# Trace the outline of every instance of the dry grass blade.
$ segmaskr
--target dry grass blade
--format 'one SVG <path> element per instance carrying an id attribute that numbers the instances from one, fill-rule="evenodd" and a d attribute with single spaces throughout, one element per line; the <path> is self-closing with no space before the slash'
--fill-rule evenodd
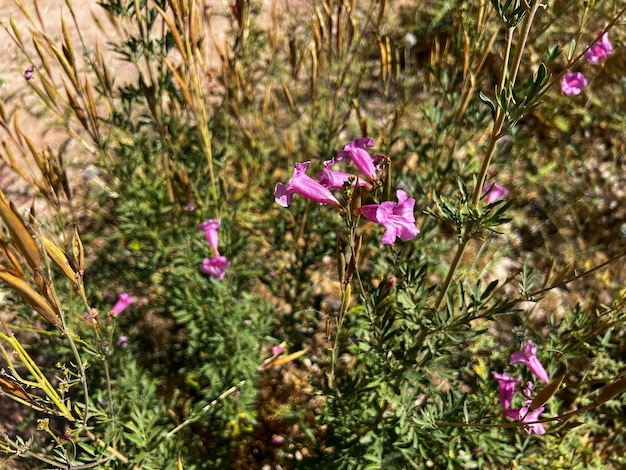
<path id="1" fill-rule="evenodd" d="M 6 271 L 0 271 L 0 280 L 4 282 L 8 287 L 16 292 L 19 296 L 36 310 L 46 321 L 55 326 L 59 326 L 60 320 L 47 300 L 33 289 L 26 281 Z"/>
<path id="2" fill-rule="evenodd" d="M 45 70 L 48 77 L 52 76 L 51 68 L 48 60 L 48 56 L 52 54 L 52 52 L 47 46 L 44 42 L 43 43 L 37 34 L 33 34 L 32 41 L 38 55 Z"/>
<path id="3" fill-rule="evenodd" d="M 177 46 L 184 62 L 188 64 L 188 58 L 184 44 L 184 43 L 175 24 L 165 11 L 160 8 L 155 4 L 154 6 L 157 10 L 167 25 Z"/>
<path id="4" fill-rule="evenodd" d="M 95 51 L 95 57 L 93 69 L 96 74 L 98 78 L 98 81 L 104 91 L 106 96 L 111 96 L 113 89 L 113 83 L 108 72 L 104 58 L 101 50 L 98 44 L 96 42 Z"/>
<path id="5" fill-rule="evenodd" d="M 309 349 L 304 349 L 281 357 L 276 360 L 270 364 L 270 367 L 274 367 L 282 365 L 293 361 L 301 357 L 309 352 Z"/>
<path id="6" fill-rule="evenodd" d="M 41 172 L 45 175 L 47 171 L 47 165 L 46 165 L 41 152 L 38 149 L 34 143 L 29 137 L 24 134 L 16 127 L 16 130 L 20 136 L 26 143 L 27 146 L 37 165 Z"/>
<path id="7" fill-rule="evenodd" d="M 8 122 L 7 118 L 6 111 L 3 104 L 0 101 L 0 124 L 4 129 L 8 130 Z"/>
<path id="8" fill-rule="evenodd" d="M 19 46 L 23 48 L 23 42 L 20 31 L 19 30 L 13 19 L 14 18 L 10 18 L 10 24 L 13 32 L 15 36 L 14 40 L 15 39 Z"/>
<path id="9" fill-rule="evenodd" d="M 25 259 L 33 272 L 37 271 L 41 269 L 41 260 L 39 250 L 36 243 L 21 218 L 10 203 L 6 198 L 4 193 L 0 188 L 0 217 L 4 222 L 10 233 L 14 244 Z"/>
<path id="10" fill-rule="evenodd" d="M 82 278 L 82 276 L 85 268 L 84 263 L 84 248 L 78 232 L 78 227 L 75 225 L 72 240 L 72 247 L 73 255 L 77 265 L 78 273 Z"/>
<path id="11" fill-rule="evenodd" d="M 66 58 L 64 52 L 60 51 L 50 38 L 44 36 L 45 39 L 48 45 L 52 50 L 54 55 L 57 59 L 60 64 L 76 90 L 79 90 L 79 85 L 77 76 L 76 71 L 70 64 Z"/>
<path id="12" fill-rule="evenodd" d="M 15 255 L 11 249 L 9 245 L 3 238 L 0 232 L 0 250 L 4 255 L 5 259 L 11 267 L 13 269 L 8 269 L 8 272 L 18 277 L 23 278 L 25 273 L 18 259 Z"/>
<path id="13" fill-rule="evenodd" d="M 9 381 L 4 379 L 0 376 L 0 387 L 2 394 L 6 394 L 11 398 L 24 404 L 28 404 L 31 399 L 30 395 L 26 392 L 19 382 Z"/>
<path id="14" fill-rule="evenodd" d="M 90 130 L 89 121 L 88 123 L 87 117 L 83 109 L 78 102 L 76 98 L 69 88 L 65 85 L 66 94 L 67 94 L 71 108 L 74 110 L 76 116 L 83 126 L 85 130 L 89 132 Z"/>
<path id="15" fill-rule="evenodd" d="M 63 15 L 61 15 L 61 23 L 64 42 L 62 46 L 63 51 L 65 56 L 74 69 L 76 69 L 75 53 L 72 40 L 68 30 L 67 25 L 64 19 Z"/>
<path id="16" fill-rule="evenodd" d="M 70 281 L 74 281 L 76 278 L 76 273 L 70 262 L 70 259 L 63 249 L 58 246 L 55 242 L 46 236 L 42 236 L 41 241 L 48 256 L 53 262 Z"/>
<path id="17" fill-rule="evenodd" d="M 6 159 L 12 170 L 16 173 L 28 184 L 33 184 L 32 178 L 23 171 L 22 166 L 16 160 L 11 149 L 7 143 L 8 142 L 2 142 L 2 147 L 4 151 L 3 160 Z"/>
<path id="18" fill-rule="evenodd" d="M 42 235 L 42 243 L 48 256 L 57 267 L 61 270 L 64 275 L 72 284 L 77 293 L 86 301 L 86 294 L 84 290 L 84 286 L 82 280 L 82 270 L 75 267 L 67 253 L 52 240 Z M 53 303 L 57 300 L 53 298 Z"/>
<path id="19" fill-rule="evenodd" d="M 84 85 L 84 89 L 86 93 L 87 97 L 87 103 L 89 110 L 89 116 L 91 124 L 93 128 L 92 136 L 95 137 L 95 133 L 97 132 L 98 128 L 98 116 L 94 98 L 91 85 L 89 81 L 85 79 Z"/>
<path id="20" fill-rule="evenodd" d="M 178 72 L 172 64 L 167 59 L 163 59 L 166 65 L 174 77 L 179 86 L 185 100 L 190 109 L 194 109 L 193 99 L 189 90 L 182 76 Z"/>

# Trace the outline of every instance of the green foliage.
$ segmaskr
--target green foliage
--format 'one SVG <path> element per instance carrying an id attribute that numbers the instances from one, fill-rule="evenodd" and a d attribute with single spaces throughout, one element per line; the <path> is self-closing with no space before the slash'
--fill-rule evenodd
<path id="1" fill-rule="evenodd" d="M 622 284 L 624 197 L 622 176 L 624 110 L 609 104 L 606 96 L 623 97 L 623 8 L 615 2 L 543 5 L 536 0 L 409 2 L 401 8 L 382 2 L 317 1 L 267 13 L 253 1 L 237 0 L 230 9 L 181 0 L 104 0 L 99 3 L 117 37 L 105 47 L 134 72 L 124 83 L 114 81 L 114 69 L 98 49 L 78 61 L 65 17 L 72 18 L 81 49 L 89 50 L 69 1 L 59 37 L 53 39 L 28 11 L 36 52 L 30 50 L 16 24 L 3 25 L 27 63 L 43 63 L 27 89 L 41 99 L 44 116 L 57 118 L 95 164 L 100 191 L 86 194 L 95 206 L 87 224 L 77 218 L 68 184 L 64 151 L 40 150 L 18 125 L 17 111 L 0 109 L 0 125 L 22 158 L 35 160 L 39 174 L 29 176 L 5 144 L 2 156 L 5 165 L 35 187 L 53 215 L 17 210 L 1 192 L 0 267 L 11 317 L 2 318 L 0 388 L 24 410 L 27 425 L 2 430 L 0 449 L 12 459 L 23 458 L 31 468 L 73 467 L 175 469 L 283 467 L 356 469 L 453 468 L 621 468 L 624 464 L 624 291 Z M 294 162 L 310 161 L 317 171 L 349 141 L 370 135 L 388 159 L 371 189 L 343 188 L 342 209 L 323 207 L 297 195 L 289 209 L 280 208 L 271 198 L 275 183 L 288 181 Z M 415 200 L 418 237 L 381 246 L 381 228 L 359 216 L 359 205 L 393 199 L 391 188 L 403 188 Z M 526 404 L 518 389 L 528 381 L 536 382 L 531 408 L 546 406 L 540 417 L 547 434 L 529 434 L 529 423 L 505 416 L 494 371 L 521 377 L 512 407 Z M 602 66 L 584 63 L 583 53 L 599 29 L 608 30 L 615 49 Z M 531 341 L 552 382 L 548 385 L 508 358 Z M 565 71 L 583 69 L 591 77 L 584 97 L 564 97 L 557 88 Z M 202 260 L 220 255 L 231 261 L 223 280 L 201 272 Z M 219 219 L 219 253 L 209 246 L 198 225 L 208 219 Z M 511 196 L 488 203 L 483 188 L 497 180 L 511 189 Z M 121 291 L 131 294 L 136 302 L 119 316 L 108 311 Z M 209 28 L 227 17 L 226 41 L 217 43 Z"/>

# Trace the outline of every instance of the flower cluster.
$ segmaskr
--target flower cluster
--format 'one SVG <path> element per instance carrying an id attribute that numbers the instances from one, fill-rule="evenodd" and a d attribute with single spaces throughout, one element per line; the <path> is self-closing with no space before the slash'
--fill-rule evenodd
<path id="1" fill-rule="evenodd" d="M 598 64 L 604 62 L 613 49 L 608 37 L 608 33 L 601 31 L 597 35 L 601 37 L 595 43 L 588 47 L 584 54 L 585 58 L 589 64 Z M 580 94 L 588 85 L 588 81 L 582 72 L 568 72 L 564 74 L 561 83 L 561 90 L 568 96 Z"/>
<path id="2" fill-rule="evenodd" d="M 534 389 L 534 383 L 530 381 L 526 382 L 521 390 L 524 399 L 524 406 L 519 408 L 511 408 L 517 384 L 521 379 L 521 375 L 514 378 L 505 372 L 501 373 L 493 371 L 492 374 L 499 384 L 499 398 L 505 415 L 513 419 L 527 424 L 527 430 L 528 434 L 534 433 L 539 434 L 545 434 L 545 429 L 540 423 L 536 422 L 540 414 L 544 411 L 545 407 L 541 406 L 533 410 L 530 409 L 532 401 L 532 393 Z M 509 363 L 512 365 L 517 364 L 523 364 L 540 380 L 548 384 L 550 383 L 548 374 L 536 355 L 537 348 L 533 344 L 528 342 L 522 351 L 516 351 L 510 357 Z"/>
<path id="3" fill-rule="evenodd" d="M 203 232 L 207 241 L 212 250 L 213 254 L 213 258 L 205 258 L 201 267 L 202 272 L 211 276 L 216 280 L 219 281 L 223 280 L 226 271 L 231 264 L 231 262 L 225 257 L 220 255 L 218 249 L 218 230 L 221 224 L 221 220 L 211 219 L 198 225 L 197 229 Z"/>
<path id="4" fill-rule="evenodd" d="M 348 143 L 336 157 L 324 162 L 324 169 L 314 178 L 305 174 L 311 162 L 296 163 L 292 177 L 286 186 L 280 182 L 276 184 L 274 192 L 275 202 L 287 208 L 291 203 L 295 193 L 323 205 L 330 205 L 343 212 L 344 207 L 332 190 L 360 187 L 368 191 L 381 186 L 378 176 L 383 162 L 388 161 L 387 157 L 379 155 L 372 157 L 366 149 L 374 145 L 372 138 L 360 138 Z M 367 219 L 384 226 L 386 230 L 382 238 L 382 244 L 392 244 L 399 238 L 405 241 L 413 239 L 419 232 L 415 224 L 414 209 L 415 199 L 409 197 L 405 191 L 397 190 L 396 194 L 398 202 L 389 201 L 361 206 L 355 209 L 355 215 L 362 215 Z M 333 169 L 340 161 L 349 167 L 353 166 L 360 171 L 360 175 Z"/>

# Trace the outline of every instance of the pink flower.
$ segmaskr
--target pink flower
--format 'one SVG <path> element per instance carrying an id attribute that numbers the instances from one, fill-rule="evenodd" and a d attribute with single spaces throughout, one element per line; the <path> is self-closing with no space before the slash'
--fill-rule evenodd
<path id="1" fill-rule="evenodd" d="M 588 63 L 592 64 L 596 64 L 602 62 L 606 59 L 608 55 L 612 53 L 613 48 L 608 38 L 608 33 L 604 33 L 601 31 L 597 34 L 602 37 L 584 52 L 584 56 Z"/>
<path id="2" fill-rule="evenodd" d="M 134 298 L 126 293 L 122 293 L 119 297 L 117 301 L 111 309 L 111 312 L 115 318 L 116 317 L 119 316 L 126 308 L 134 302 Z"/>
<path id="3" fill-rule="evenodd" d="M 119 337 L 117 342 L 117 346 L 121 348 L 126 348 L 128 345 L 128 337 L 123 335 Z"/>
<path id="4" fill-rule="evenodd" d="M 379 204 L 366 205 L 359 208 L 358 212 L 368 219 L 384 226 L 386 230 L 382 238 L 382 244 L 391 244 L 395 243 L 397 237 L 405 241 L 413 239 L 419 233 L 419 229 L 415 226 L 415 218 L 413 212 L 415 199 L 408 197 L 406 192 L 402 190 L 397 190 L 398 203 L 391 201 L 386 201 Z"/>
<path id="5" fill-rule="evenodd" d="M 483 191 L 486 195 L 487 199 L 486 198 L 487 204 L 491 204 L 496 201 L 505 197 L 509 194 L 509 190 L 505 187 L 500 185 L 497 183 L 492 183 L 485 186 Z"/>
<path id="6" fill-rule="evenodd" d="M 516 385 L 521 379 L 521 375 L 514 379 L 505 372 L 501 374 L 492 371 L 492 375 L 498 380 L 499 388 L 499 395 L 500 401 L 505 412 L 509 409 L 512 403 Z"/>
<path id="7" fill-rule="evenodd" d="M 522 363 L 526 365 L 536 377 L 548 384 L 549 384 L 549 377 L 545 369 L 538 359 L 536 355 L 537 348 L 530 342 L 525 345 L 523 351 L 517 351 L 511 354 L 510 359 L 510 365 Z"/>
<path id="8" fill-rule="evenodd" d="M 365 148 L 374 146 L 374 140 L 370 138 L 361 138 L 350 142 L 346 145 L 342 151 L 338 154 L 336 158 L 326 163 L 330 165 L 334 164 L 337 161 L 344 161 L 348 164 L 352 163 L 369 178 L 373 180 L 376 179 L 376 174 L 377 170 L 376 165 L 373 159 Z"/>
<path id="9" fill-rule="evenodd" d="M 328 162 L 326 162 L 323 170 L 316 177 L 323 186 L 330 189 L 342 189 L 345 182 L 349 181 L 352 177 L 354 180 L 353 187 L 356 183 L 357 178 L 353 175 L 348 173 L 330 170 Z M 368 182 L 361 178 L 358 178 L 358 185 L 370 188 L 371 186 Z"/>
<path id="10" fill-rule="evenodd" d="M 574 95 L 578 95 L 587 87 L 588 83 L 584 75 L 580 72 L 568 72 L 565 73 L 561 82 L 561 88 L 564 93 L 569 96 Z"/>
<path id="11" fill-rule="evenodd" d="M 226 257 L 217 255 L 212 258 L 205 258 L 201 267 L 201 271 L 205 274 L 211 275 L 215 280 L 219 281 L 223 280 L 226 271 L 231 264 L 231 263 Z"/>
<path id="12" fill-rule="evenodd" d="M 545 429 L 541 423 L 534 423 L 539 419 L 539 415 L 544 411 L 545 407 L 540 407 L 529 412 L 531 400 L 526 401 L 526 406 L 518 409 L 506 410 L 505 414 L 517 421 L 521 421 L 525 423 L 532 423 L 527 426 L 527 433 L 530 434 L 535 433 L 541 435 L 545 434 Z"/>
<path id="13" fill-rule="evenodd" d="M 279 355 L 285 352 L 285 348 L 279 345 L 276 345 L 272 347 L 271 350 L 272 355 Z"/>
<path id="14" fill-rule="evenodd" d="M 219 256 L 218 245 L 218 230 L 221 224 L 221 220 L 210 219 L 198 225 L 197 229 L 204 232 L 207 241 L 212 249 L 215 256 Z"/>
<path id="15" fill-rule="evenodd" d="M 304 162 L 302 163 L 296 163 L 294 172 L 287 186 L 279 182 L 276 185 L 274 194 L 276 202 L 283 207 L 287 207 L 292 203 L 293 194 L 298 194 L 321 204 L 330 204 L 341 209 L 341 205 L 328 188 L 305 174 L 310 162 Z"/>

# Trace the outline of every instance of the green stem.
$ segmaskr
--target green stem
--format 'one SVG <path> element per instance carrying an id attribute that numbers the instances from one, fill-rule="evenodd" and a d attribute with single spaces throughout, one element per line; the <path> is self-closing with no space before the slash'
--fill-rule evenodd
<path id="1" fill-rule="evenodd" d="M 508 70 L 509 58 L 512 47 L 514 28 L 509 28 L 507 36 L 507 46 L 504 65 L 503 66 L 499 92 L 506 89 L 507 105 L 510 100 L 509 92 L 515 85 L 525 47 L 534 18 L 541 4 L 540 0 L 534 0 L 530 9 L 524 17 L 521 34 L 511 64 L 510 70 Z M 478 174 L 477 181 L 472 198 L 474 208 L 478 207 L 491 161 L 496 152 L 497 142 L 502 135 L 501 131 L 505 125 L 507 116 L 502 106 L 498 106 L 492 130 L 487 149 Z M 459 262 L 472 233 L 476 227 L 471 223 L 465 227 L 462 241 L 458 244 L 457 249 L 445 280 L 434 306 L 438 309 L 446 295 Z"/>
<path id="2" fill-rule="evenodd" d="M 467 240 L 463 240 L 457 245 L 457 249 L 439 294 L 435 303 L 435 309 L 438 310 L 448 290 L 465 248 L 467 244 Z"/>

